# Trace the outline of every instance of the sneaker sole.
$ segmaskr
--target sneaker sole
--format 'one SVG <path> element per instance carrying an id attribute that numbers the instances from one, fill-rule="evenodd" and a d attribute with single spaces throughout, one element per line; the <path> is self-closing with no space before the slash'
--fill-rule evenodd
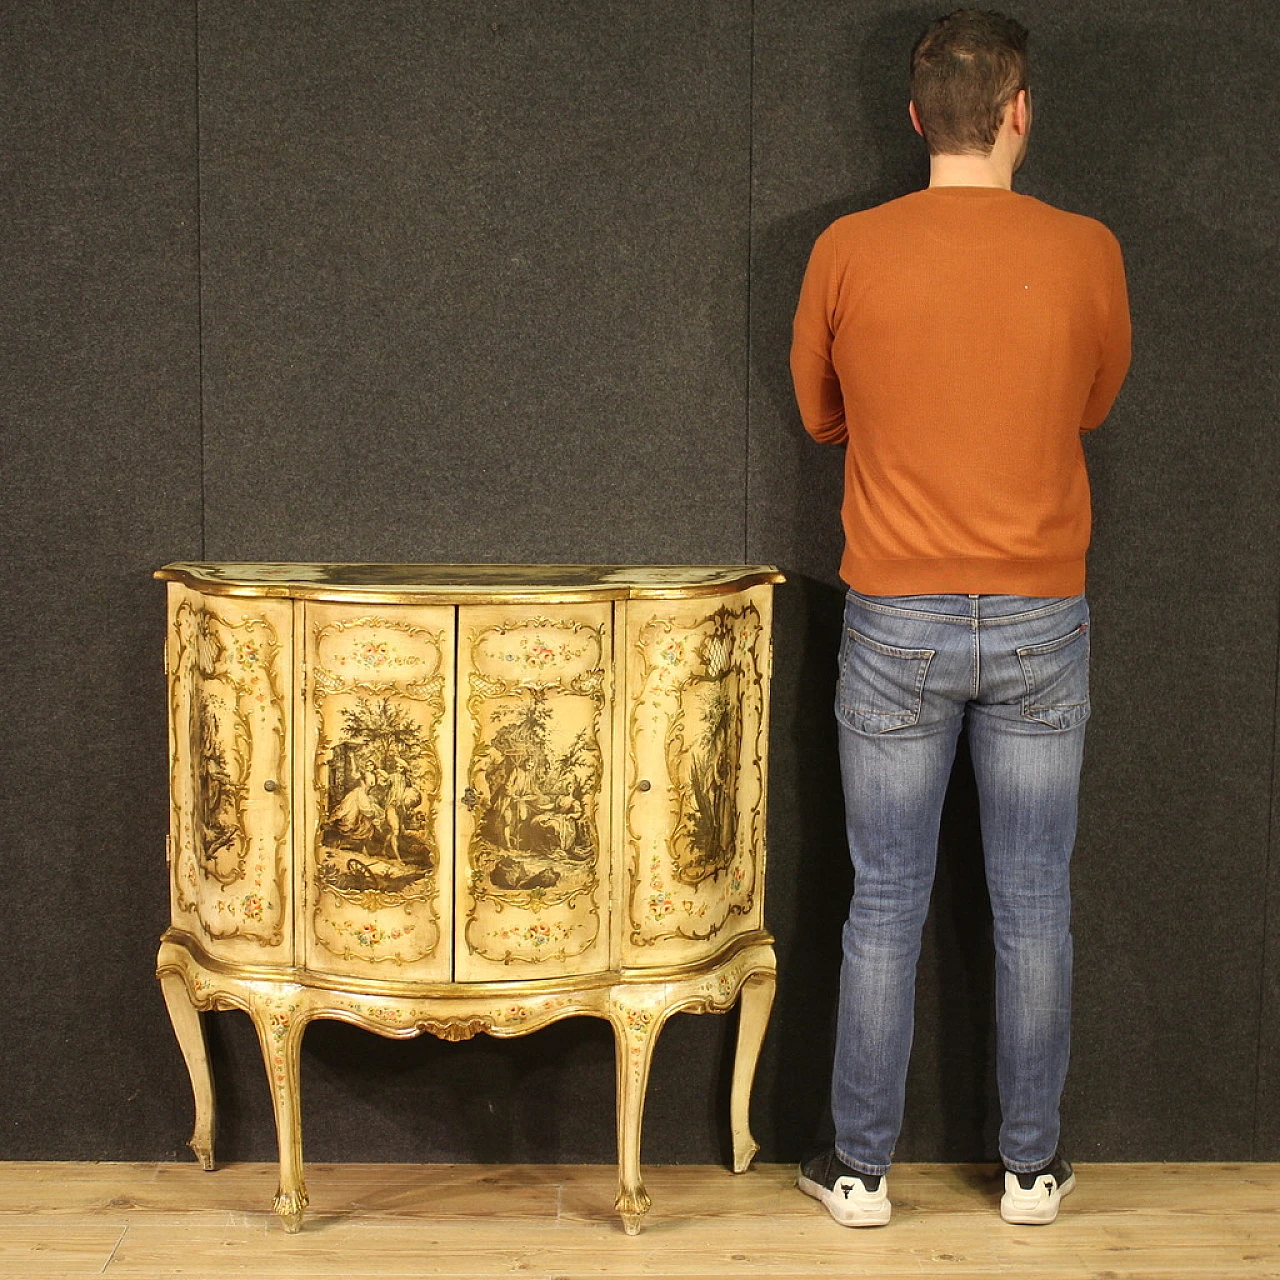
<path id="1" fill-rule="evenodd" d="M 865 1208 L 844 1197 L 840 1196 L 802 1174 L 797 1177 L 797 1186 L 804 1193 L 822 1202 L 834 1219 L 841 1225 L 851 1227 L 871 1227 L 887 1225 L 890 1221 L 892 1208 L 891 1202 L 886 1198 L 878 1202 L 871 1208 Z"/>
<path id="2" fill-rule="evenodd" d="M 1006 1191 L 1002 1197 L 1000 1207 L 1002 1220 L 1017 1225 L 1047 1225 L 1057 1218 L 1061 1198 L 1071 1193 L 1075 1186 L 1075 1176 L 1073 1172 L 1065 1182 L 1049 1197 L 1023 1203 Z"/>

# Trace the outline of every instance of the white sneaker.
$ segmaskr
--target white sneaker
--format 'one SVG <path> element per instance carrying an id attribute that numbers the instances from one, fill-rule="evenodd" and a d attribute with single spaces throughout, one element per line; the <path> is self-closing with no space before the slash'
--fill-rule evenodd
<path id="1" fill-rule="evenodd" d="M 843 1163 L 832 1147 L 800 1164 L 797 1186 L 803 1192 L 821 1201 L 836 1221 L 844 1226 L 857 1227 L 883 1226 L 890 1221 L 892 1207 L 887 1194 L 887 1179 L 883 1176 L 860 1173 Z"/>
<path id="2" fill-rule="evenodd" d="M 1007 1223 L 1028 1225 L 1043 1225 L 1053 1222 L 1057 1216 L 1061 1199 L 1075 1188 L 1075 1177 L 1070 1163 L 1060 1155 L 1055 1155 L 1054 1160 L 1038 1172 L 1018 1173 L 1005 1169 L 1005 1189 L 1001 1201 L 1001 1216 Z"/>

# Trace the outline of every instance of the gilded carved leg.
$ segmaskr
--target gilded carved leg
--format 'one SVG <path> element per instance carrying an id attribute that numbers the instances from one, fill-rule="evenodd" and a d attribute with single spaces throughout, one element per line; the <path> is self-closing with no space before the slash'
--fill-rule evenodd
<path id="1" fill-rule="evenodd" d="M 733 1145 L 733 1168 L 735 1173 L 746 1172 L 759 1148 L 750 1131 L 750 1100 L 753 1081 L 775 993 L 777 973 L 770 971 L 752 974 L 744 983 L 740 993 L 739 1026 L 731 1090 L 730 1116 Z"/>
<path id="2" fill-rule="evenodd" d="M 619 1191 L 615 1204 L 627 1235 L 637 1235 L 644 1217 L 651 1205 L 651 1200 L 644 1187 L 640 1171 L 640 1157 L 644 1102 L 653 1051 L 659 1033 L 667 1015 L 661 1004 L 636 1001 L 625 1004 L 613 1003 L 610 1012 L 615 1034 L 617 1080 L 617 1112 Z"/>
<path id="3" fill-rule="evenodd" d="M 258 1035 L 271 1088 L 279 1151 L 279 1187 L 272 1205 L 288 1233 L 300 1231 L 308 1199 L 303 1173 L 300 1108 L 300 1048 L 306 1021 L 297 1004 L 286 995 L 275 999 L 268 998 L 254 1003 L 252 1017 Z"/>
<path id="4" fill-rule="evenodd" d="M 170 1019 L 188 1070 L 194 1097 L 195 1119 L 193 1134 L 189 1144 L 203 1169 L 214 1170 L 214 1146 L 216 1115 L 213 1081 L 201 1018 L 190 997 L 185 978 L 179 972 L 171 971 L 160 975 L 161 987 Z"/>

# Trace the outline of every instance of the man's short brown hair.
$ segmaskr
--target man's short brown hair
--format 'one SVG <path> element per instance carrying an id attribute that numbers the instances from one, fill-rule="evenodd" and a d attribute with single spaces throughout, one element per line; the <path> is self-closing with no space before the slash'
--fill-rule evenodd
<path id="1" fill-rule="evenodd" d="M 993 147 L 1006 104 L 1027 84 L 1027 29 L 1014 20 L 998 12 L 962 8 L 940 18 L 928 27 L 911 51 L 910 90 L 930 154 L 989 154 Z"/>

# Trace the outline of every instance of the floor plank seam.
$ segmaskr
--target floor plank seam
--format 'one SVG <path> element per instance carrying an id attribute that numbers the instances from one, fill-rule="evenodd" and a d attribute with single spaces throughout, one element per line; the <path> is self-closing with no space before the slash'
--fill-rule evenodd
<path id="1" fill-rule="evenodd" d="M 102 1268 L 100 1274 L 106 1274 L 114 1261 L 125 1238 L 129 1230 L 129 1225 L 126 1221 L 119 1236 L 110 1254 Z"/>

